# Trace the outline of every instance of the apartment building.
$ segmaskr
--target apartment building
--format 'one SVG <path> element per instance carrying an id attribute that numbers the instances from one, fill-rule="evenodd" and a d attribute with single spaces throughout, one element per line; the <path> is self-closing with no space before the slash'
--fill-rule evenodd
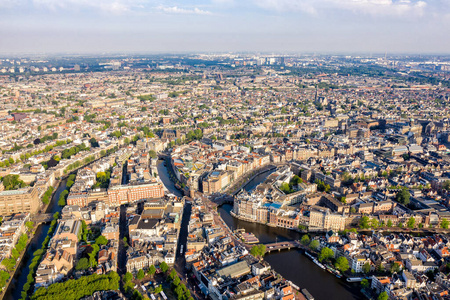
<path id="1" fill-rule="evenodd" d="M 17 213 L 36 213 L 40 206 L 41 202 L 39 198 L 37 188 L 23 188 L 23 189 L 4 191 L 0 191 L 0 215 L 9 215 Z"/>

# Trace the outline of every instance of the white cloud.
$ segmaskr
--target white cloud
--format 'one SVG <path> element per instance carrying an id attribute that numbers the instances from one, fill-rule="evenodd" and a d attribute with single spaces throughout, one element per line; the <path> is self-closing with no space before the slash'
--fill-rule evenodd
<path id="1" fill-rule="evenodd" d="M 69 10 L 92 9 L 99 10 L 105 12 L 117 14 L 121 14 L 129 11 L 133 9 L 140 1 L 131 0 L 129 1 L 123 0 L 62 0 L 32 0 L 33 6 L 40 8 L 54 10 L 62 9 Z"/>
<path id="2" fill-rule="evenodd" d="M 11 9 L 15 8 L 26 9 L 32 8 L 33 9 L 38 9 L 54 11 L 65 10 L 69 11 L 91 10 L 104 12 L 118 14 L 126 13 L 127 12 L 137 10 L 140 4 L 144 3 L 144 1 L 148 2 L 148 0 L 0 0 L 0 8 Z"/>
<path id="3" fill-rule="evenodd" d="M 159 10 L 165 13 L 180 14 L 187 14 L 206 15 L 210 15 L 213 14 L 209 11 L 204 10 L 197 8 L 187 9 L 189 8 L 181 8 L 176 6 L 168 7 L 164 6 L 160 5 L 162 6 L 158 6 L 158 10 Z"/>
<path id="4" fill-rule="evenodd" d="M 371 15 L 378 15 L 397 16 L 410 14 L 417 15 L 423 14 L 427 6 L 427 2 L 420 0 L 337 0 L 253 0 L 256 5 L 265 9 L 279 11 L 279 12 L 296 11 L 300 11 L 312 14 L 315 14 L 329 10 L 343 10 L 350 11 L 354 13 L 361 13 Z"/>
<path id="5" fill-rule="evenodd" d="M 184 14 L 207 15 L 211 15 L 211 12 L 197 7 L 187 7 L 158 5 L 162 0 L 0 0 L 0 7 L 6 8 L 21 7 L 32 7 L 38 9 L 44 9 L 54 11 L 64 10 L 67 11 L 71 11 L 90 10 L 116 14 L 133 13 L 144 14 L 154 12 L 162 12 L 172 14 Z M 231 0 L 216 0 L 219 1 L 226 1 L 224 3 Z"/>

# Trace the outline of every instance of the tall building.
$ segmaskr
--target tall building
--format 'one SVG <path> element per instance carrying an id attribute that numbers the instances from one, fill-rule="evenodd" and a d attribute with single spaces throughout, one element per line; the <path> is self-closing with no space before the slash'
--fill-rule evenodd
<path id="1" fill-rule="evenodd" d="M 320 207 L 315 207 L 310 210 L 309 231 L 327 231 L 329 230 L 340 231 L 345 229 L 345 224 L 346 218 L 344 215 L 332 213 L 329 209 Z"/>
<path id="2" fill-rule="evenodd" d="M 40 206 L 40 201 L 37 188 L 23 188 L 23 189 L 4 191 L 0 191 L 0 215 L 9 215 L 17 213 L 25 213 L 27 212 L 32 213 L 36 213 Z"/>
<path id="3" fill-rule="evenodd" d="M 153 183 L 134 185 L 121 185 L 112 187 L 108 189 L 108 198 L 110 206 L 116 206 L 137 201 L 143 199 L 156 198 L 160 198 L 164 196 L 164 189 L 162 183 L 158 182 Z"/>

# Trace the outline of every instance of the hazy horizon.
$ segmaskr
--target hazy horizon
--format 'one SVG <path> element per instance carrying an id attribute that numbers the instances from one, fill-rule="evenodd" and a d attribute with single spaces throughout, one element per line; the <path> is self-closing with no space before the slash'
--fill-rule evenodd
<path id="1" fill-rule="evenodd" d="M 442 0 L 419 1 L 415 0 L 322 0 L 190 0 L 186 1 L 102 0 L 0 0 L 0 33 L 2 37 L 0 47 L 0 54 L 118 54 L 122 53 L 145 54 L 208 52 L 220 53 L 233 52 L 256 52 L 338 54 L 373 54 L 377 53 L 404 54 L 450 54 L 450 1 Z"/>

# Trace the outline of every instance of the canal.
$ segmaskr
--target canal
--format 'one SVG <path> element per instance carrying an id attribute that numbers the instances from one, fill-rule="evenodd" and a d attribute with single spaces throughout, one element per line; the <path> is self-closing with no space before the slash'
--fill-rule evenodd
<path id="1" fill-rule="evenodd" d="M 32 239 L 21 262 L 20 263 L 14 277 L 5 294 L 4 299 L 7 300 L 16 300 L 21 298 L 21 294 L 24 285 L 27 281 L 27 277 L 29 273 L 29 267 L 32 261 L 33 257 L 33 253 L 37 250 L 41 248 L 43 242 L 47 236 L 50 224 L 42 224 L 37 227 L 35 234 Z M 53 213 L 61 211 L 61 207 L 57 204 L 60 195 L 62 191 L 64 191 L 66 187 L 67 179 L 63 179 L 57 189 L 52 198 L 50 203 L 47 208 L 46 213 Z"/>
<path id="2" fill-rule="evenodd" d="M 359 283 L 349 283 L 332 275 L 318 267 L 299 250 L 291 250 L 272 253 L 266 256 L 265 259 L 274 269 L 277 272 L 287 279 L 290 280 L 301 288 L 305 288 L 318 300 L 343 299 L 365 299 L 359 291 Z M 301 234 L 290 230 L 279 228 L 274 228 L 261 224 L 246 222 L 233 218 L 230 214 L 232 207 L 229 203 L 218 208 L 220 215 L 231 229 L 243 228 L 248 232 L 254 233 L 262 243 L 267 243 L 286 240 L 300 240 Z M 157 167 L 159 175 L 163 183 L 169 191 L 177 196 L 182 195 L 170 179 L 168 172 L 162 161 L 158 161 Z M 257 176 L 243 188 L 250 192 L 257 187 L 257 185 L 265 180 L 275 170 L 270 170 Z M 182 230 L 180 237 L 180 245 L 184 243 L 186 231 Z M 187 213 L 190 209 L 190 204 L 183 218 L 182 226 L 187 226 L 186 221 Z"/>
<path id="3" fill-rule="evenodd" d="M 266 255 L 264 259 L 271 265 L 273 269 L 287 279 L 290 280 L 301 288 L 306 288 L 313 296 L 317 300 L 342 299 L 365 299 L 359 290 L 359 283 L 349 283 L 336 277 L 320 268 L 316 265 L 299 250 L 286 251 L 276 252 Z M 300 240 L 302 235 L 300 233 L 287 229 L 270 227 L 262 224 L 248 222 L 237 219 L 231 216 L 230 212 L 232 208 L 232 204 L 223 204 L 218 210 L 222 218 L 232 230 L 242 228 L 249 232 L 254 233 L 261 243 L 270 243 L 278 241 L 295 240 Z M 260 183 L 264 181 L 273 171 L 268 171 L 256 177 L 243 188 L 250 193 Z"/>
<path id="4" fill-rule="evenodd" d="M 183 195 L 181 191 L 176 188 L 174 183 L 171 179 L 166 166 L 165 167 L 165 162 L 162 160 L 158 160 L 157 163 L 157 168 L 158 174 L 161 180 L 168 191 L 178 197 L 182 197 Z"/>

